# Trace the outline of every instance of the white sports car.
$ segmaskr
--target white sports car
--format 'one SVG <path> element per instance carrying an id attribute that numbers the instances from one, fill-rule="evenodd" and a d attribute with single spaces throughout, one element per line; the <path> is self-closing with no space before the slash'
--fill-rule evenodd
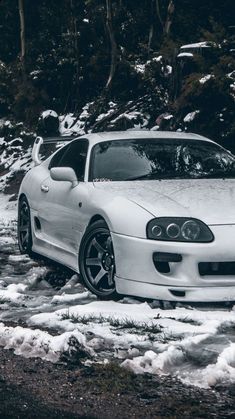
<path id="1" fill-rule="evenodd" d="M 39 149 L 43 139 L 38 137 L 33 149 L 35 167 L 28 172 L 23 180 L 19 194 L 18 238 L 21 252 L 40 254 L 66 265 L 80 274 L 87 287 L 98 296 L 110 297 L 116 293 L 155 299 L 174 301 L 235 301 L 235 156 L 211 140 L 195 134 L 169 132 L 129 131 L 91 134 L 72 140 L 44 161 L 40 160 Z"/>

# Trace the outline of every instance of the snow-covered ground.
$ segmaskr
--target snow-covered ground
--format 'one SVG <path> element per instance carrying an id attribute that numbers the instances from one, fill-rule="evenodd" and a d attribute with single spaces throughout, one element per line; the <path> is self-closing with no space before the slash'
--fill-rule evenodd
<path id="1" fill-rule="evenodd" d="M 77 354 L 85 363 L 98 362 L 105 363 L 114 357 L 125 367 L 139 373 L 167 374 L 179 377 L 183 382 L 206 388 L 235 381 L 235 312 L 232 307 L 195 307 L 178 305 L 174 309 L 165 303 L 165 309 L 156 301 L 149 303 L 126 297 L 117 302 L 109 301 L 100 301 L 80 284 L 77 276 L 52 264 L 33 260 L 26 256 L 19 254 L 16 241 L 16 204 L 9 201 L 10 196 L 0 195 L 0 345 L 5 348 L 11 348 L 18 354 L 28 357 L 38 357 L 56 363 L 64 354 L 68 357 Z"/>

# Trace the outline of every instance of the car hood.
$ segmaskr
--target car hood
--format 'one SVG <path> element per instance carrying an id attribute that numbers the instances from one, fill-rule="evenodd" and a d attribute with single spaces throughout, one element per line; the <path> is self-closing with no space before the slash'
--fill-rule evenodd
<path id="1" fill-rule="evenodd" d="M 94 183 L 95 188 L 110 194 L 123 197 L 135 203 L 145 209 L 155 217 L 167 216 L 190 217 L 199 219 L 210 225 L 228 224 L 235 223 L 235 179 L 196 179 L 184 180 L 163 180 L 111 182 L 98 182 Z"/>

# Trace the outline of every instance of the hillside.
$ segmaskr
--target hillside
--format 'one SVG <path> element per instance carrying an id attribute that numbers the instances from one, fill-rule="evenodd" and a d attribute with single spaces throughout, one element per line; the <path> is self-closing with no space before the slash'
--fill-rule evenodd
<path id="1" fill-rule="evenodd" d="M 16 1 L 2 0 L 0 6 L 0 117 L 3 121 L 22 122 L 25 129 L 36 130 L 39 114 L 46 109 L 52 109 L 61 115 L 73 114 L 78 133 L 88 130 L 128 129 L 134 126 L 150 128 L 191 130 L 212 137 L 232 148 L 235 127 L 234 106 L 235 84 L 235 44 L 234 9 L 232 1 L 174 0 L 115 1 L 83 0 L 78 2 L 62 0 L 57 2 L 41 0 L 33 3 L 28 0 L 24 0 L 22 14 Z M 1 129 L 0 137 L 7 135 L 10 131 Z"/>

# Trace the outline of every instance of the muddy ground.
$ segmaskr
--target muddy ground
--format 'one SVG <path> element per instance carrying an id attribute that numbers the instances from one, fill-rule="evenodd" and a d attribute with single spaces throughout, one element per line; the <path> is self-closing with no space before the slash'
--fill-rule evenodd
<path id="1" fill-rule="evenodd" d="M 105 366 L 80 367 L 75 365 L 63 363 L 52 364 L 48 362 L 44 362 L 40 359 L 28 359 L 17 356 L 7 350 L 0 350 L 0 357 L 1 370 L 0 375 L 0 418 L 7 418 L 103 418 L 198 418 L 235 418 L 235 385 L 227 388 L 211 390 L 207 391 L 184 385 L 175 379 L 169 377 L 161 378 L 151 375 L 135 375 L 120 367 L 115 363 Z"/>

